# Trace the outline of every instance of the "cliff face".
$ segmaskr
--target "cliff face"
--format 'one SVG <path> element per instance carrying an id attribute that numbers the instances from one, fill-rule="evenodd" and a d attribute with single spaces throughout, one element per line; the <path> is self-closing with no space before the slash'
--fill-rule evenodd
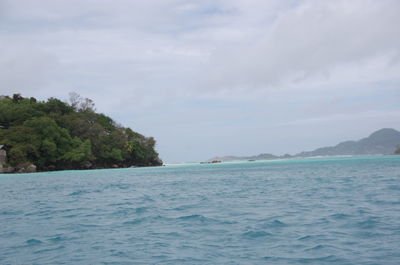
<path id="1" fill-rule="evenodd" d="M 260 154 L 256 156 L 229 156 L 215 157 L 211 159 L 208 160 L 209 162 L 217 160 L 218 161 L 227 162 L 231 161 L 250 160 L 268 160 L 280 158 L 281 157 L 270 154 Z"/>

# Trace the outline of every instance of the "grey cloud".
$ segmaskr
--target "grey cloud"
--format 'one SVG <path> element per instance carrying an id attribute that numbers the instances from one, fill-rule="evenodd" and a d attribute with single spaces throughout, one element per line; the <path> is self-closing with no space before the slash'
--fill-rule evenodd
<path id="1" fill-rule="evenodd" d="M 330 73 L 335 67 L 351 63 L 357 63 L 362 64 L 375 56 L 390 55 L 392 59 L 400 53 L 400 28 L 394 25 L 400 24 L 400 3 L 396 1 L 303 1 L 301 5 L 282 13 L 271 25 L 264 25 L 251 42 L 243 40 L 231 48 L 220 47 L 211 55 L 210 70 L 212 74 L 211 83 L 216 86 L 235 87 L 243 86 L 260 87 L 277 86 L 282 82 L 286 84 L 323 75 L 328 78 Z"/>
<path id="2" fill-rule="evenodd" d="M 28 86 L 30 90 L 37 90 L 54 82 L 57 76 L 60 65 L 56 57 L 43 51 L 43 50 L 30 47 L 26 45 L 7 46 L 3 43 L 0 47 L 0 56 L 2 59 L 0 66 L 0 94 L 6 94 L 15 93 L 15 91 L 20 89 L 24 91 Z"/>

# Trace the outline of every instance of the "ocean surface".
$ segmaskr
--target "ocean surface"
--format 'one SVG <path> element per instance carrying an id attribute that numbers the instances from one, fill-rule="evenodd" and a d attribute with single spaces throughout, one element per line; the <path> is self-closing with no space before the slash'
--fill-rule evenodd
<path id="1" fill-rule="evenodd" d="M 373 156 L 334 158 L 171 166 L 164 167 L 79 171 L 68 171 L 30 174 L 0 175 L 0 264 L 224 264 L 391 264 L 400 265 L 400 156 Z"/>

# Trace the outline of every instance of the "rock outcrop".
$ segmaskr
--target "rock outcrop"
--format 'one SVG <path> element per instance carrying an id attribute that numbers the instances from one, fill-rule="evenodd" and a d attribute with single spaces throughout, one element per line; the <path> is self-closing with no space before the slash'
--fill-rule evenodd
<path id="1" fill-rule="evenodd" d="M 27 164 L 29 165 L 21 165 L 14 167 L 11 166 L 0 168 L 0 173 L 32 173 L 37 172 L 37 168 L 36 165 L 32 164 Z"/>

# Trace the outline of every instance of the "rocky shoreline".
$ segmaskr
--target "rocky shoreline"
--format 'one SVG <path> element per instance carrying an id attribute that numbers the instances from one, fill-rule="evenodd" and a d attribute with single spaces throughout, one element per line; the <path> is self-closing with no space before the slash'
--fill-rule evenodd
<path id="1" fill-rule="evenodd" d="M 127 168 L 148 167 L 161 166 L 165 166 L 162 164 L 153 165 L 127 166 L 123 166 L 115 164 L 110 167 L 96 167 L 74 168 L 59 168 L 51 167 L 44 169 L 38 169 L 36 165 L 32 164 L 28 164 L 28 165 L 13 166 L 9 166 L 3 167 L 0 165 L 0 174 L 4 173 L 5 174 L 14 174 L 25 173 L 46 172 L 56 171 L 69 170 L 82 170 L 103 169 L 108 169 Z"/>
<path id="2" fill-rule="evenodd" d="M 32 173 L 37 172 L 37 168 L 36 165 L 32 164 L 28 164 L 28 165 L 12 167 L 13 166 L 4 167 L 0 167 L 0 173 Z"/>

